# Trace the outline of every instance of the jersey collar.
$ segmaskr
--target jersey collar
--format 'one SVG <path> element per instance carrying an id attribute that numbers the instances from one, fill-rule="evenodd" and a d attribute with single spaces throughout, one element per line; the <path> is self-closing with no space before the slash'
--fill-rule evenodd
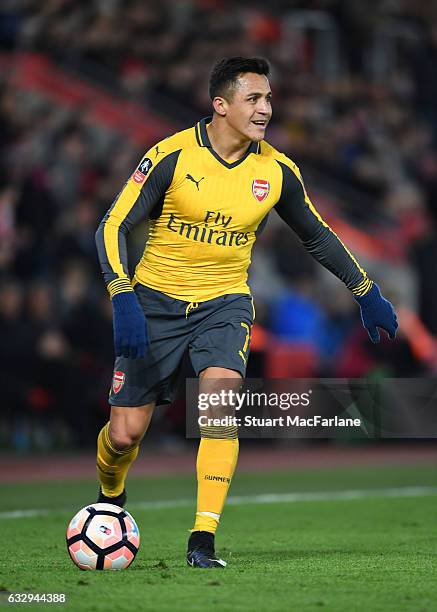
<path id="1" fill-rule="evenodd" d="M 258 154 L 260 151 L 260 143 L 251 142 L 244 156 L 235 162 L 229 163 L 218 155 L 218 153 L 213 149 L 209 139 L 206 127 L 212 120 L 212 117 L 206 117 L 199 121 L 195 126 L 195 133 L 197 142 L 199 146 L 208 148 L 212 155 L 223 165 L 228 168 L 234 168 L 244 161 L 250 153 Z"/>

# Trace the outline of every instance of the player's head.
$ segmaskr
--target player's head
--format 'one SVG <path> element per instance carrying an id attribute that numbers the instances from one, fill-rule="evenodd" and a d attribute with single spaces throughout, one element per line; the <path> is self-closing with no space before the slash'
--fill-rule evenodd
<path id="1" fill-rule="evenodd" d="M 243 136 L 253 141 L 259 141 L 264 138 L 265 130 L 272 115 L 271 100 L 271 92 L 268 77 L 270 69 L 267 60 L 260 58 L 254 58 L 232 57 L 219 60 L 214 66 L 211 73 L 209 85 L 209 91 L 215 113 L 226 121 L 228 125 Z"/>

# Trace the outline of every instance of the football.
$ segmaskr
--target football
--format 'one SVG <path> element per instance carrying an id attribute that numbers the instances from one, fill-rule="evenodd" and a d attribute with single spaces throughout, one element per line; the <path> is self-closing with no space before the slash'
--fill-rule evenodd
<path id="1" fill-rule="evenodd" d="M 72 561 L 82 570 L 118 570 L 127 568 L 133 561 L 138 551 L 140 540 L 139 530 L 133 517 L 124 509 L 116 505 L 104 503 L 89 504 L 77 512 L 68 525 L 66 536 L 67 548 Z"/>

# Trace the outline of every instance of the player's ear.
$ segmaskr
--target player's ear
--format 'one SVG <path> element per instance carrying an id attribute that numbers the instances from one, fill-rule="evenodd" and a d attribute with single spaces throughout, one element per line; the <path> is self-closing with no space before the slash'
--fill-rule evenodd
<path id="1" fill-rule="evenodd" d="M 219 115 L 223 117 L 226 116 L 227 110 L 227 103 L 226 99 L 222 97 L 217 96 L 213 99 L 213 103 L 212 101 L 214 111 Z"/>

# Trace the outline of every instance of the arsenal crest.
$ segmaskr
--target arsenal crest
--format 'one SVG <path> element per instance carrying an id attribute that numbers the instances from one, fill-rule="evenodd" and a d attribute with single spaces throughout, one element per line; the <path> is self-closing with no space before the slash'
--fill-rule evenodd
<path id="1" fill-rule="evenodd" d="M 252 183 L 252 192 L 255 198 L 260 202 L 264 201 L 268 195 L 270 190 L 270 185 L 269 181 L 260 179 L 255 179 Z"/>
<path id="2" fill-rule="evenodd" d="M 124 384 L 125 380 L 125 373 L 124 373 L 120 371 L 115 371 L 113 377 L 112 388 L 115 394 L 117 394 L 121 389 Z"/>

